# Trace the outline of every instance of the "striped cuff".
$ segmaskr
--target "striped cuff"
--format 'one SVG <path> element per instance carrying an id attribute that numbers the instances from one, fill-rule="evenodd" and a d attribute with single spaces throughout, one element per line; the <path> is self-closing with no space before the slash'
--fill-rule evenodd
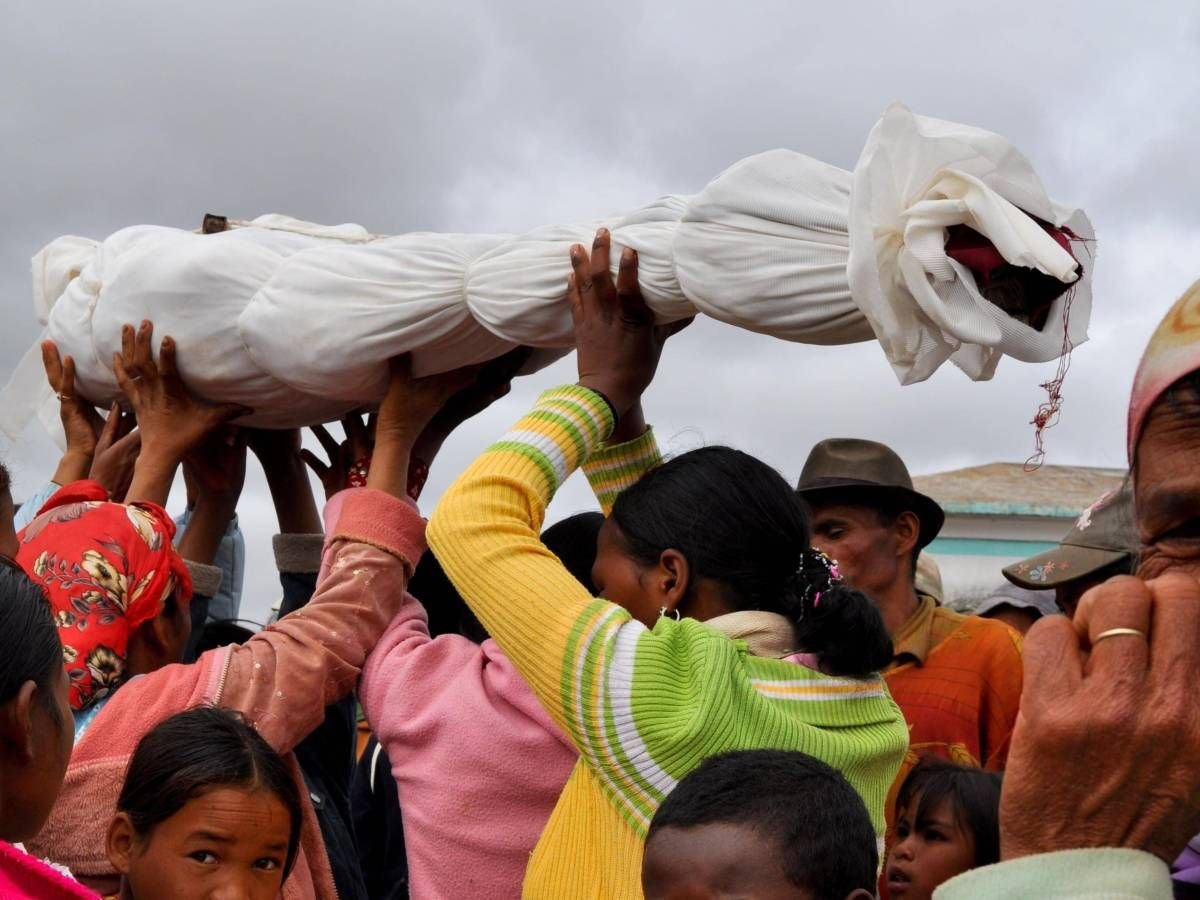
<path id="1" fill-rule="evenodd" d="M 570 474 L 600 447 L 612 432 L 614 425 L 613 415 L 607 402 L 597 393 L 581 386 L 571 385 L 548 390 L 540 396 L 534 408 L 497 442 L 488 448 L 488 453 L 514 453 L 533 463 L 545 480 L 548 498 L 554 494 Z"/>
<path id="2" fill-rule="evenodd" d="M 587 459 L 582 468 L 602 508 L 606 514 L 610 511 L 618 495 L 663 461 L 651 427 L 644 434 L 629 442 L 600 448 Z"/>

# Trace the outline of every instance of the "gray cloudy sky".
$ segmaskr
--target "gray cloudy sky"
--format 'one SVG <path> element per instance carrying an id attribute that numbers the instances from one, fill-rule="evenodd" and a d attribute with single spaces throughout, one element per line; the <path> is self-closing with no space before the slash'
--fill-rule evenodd
<path id="1" fill-rule="evenodd" d="M 1033 160 L 1053 199 L 1088 210 L 1100 238 L 1091 341 L 1075 353 L 1061 424 L 1047 436 L 1051 463 L 1117 465 L 1123 462 L 1123 416 L 1134 367 L 1148 335 L 1167 306 L 1200 272 L 1200 172 L 1194 163 L 1200 132 L 1200 6 L 1191 1 L 1137 5 L 1035 2 L 810 4 L 793 2 L 568 4 L 551 2 L 306 4 L 270 2 L 48 4 L 15 0 L 0 11 L 0 294 L 4 314 L 0 353 L 5 374 L 40 332 L 30 302 L 29 257 L 43 244 L 67 232 L 99 238 L 129 224 L 150 223 L 195 227 L 207 210 L 245 218 L 276 211 L 323 223 L 357 222 L 380 234 L 413 230 L 518 230 L 641 206 L 663 192 L 693 192 L 739 157 L 782 145 L 850 169 L 877 115 L 894 99 L 919 112 L 987 127 L 1008 137 Z M 705 322 L 676 338 L 646 404 L 661 437 L 674 450 L 723 441 L 757 453 L 794 479 L 812 443 L 837 433 L 890 442 L 917 472 L 1026 457 L 1031 449 L 1030 419 L 1053 368 L 1004 360 L 994 382 L 974 385 L 949 365 L 924 384 L 901 389 L 876 344 L 831 349 L 792 345 Z M 571 359 L 517 385 L 512 396 L 462 429 L 435 464 L 425 508 L 469 458 L 519 414 L 539 389 L 574 378 Z M 256 617 L 278 597 L 268 552 L 273 519 L 260 478 L 253 476 L 241 507 L 251 551 L 246 612 Z M 18 498 L 53 469 L 49 442 L 32 431 L 20 446 L 1 448 L 16 473 Z M 555 504 L 552 517 L 590 506 L 586 485 L 576 478 Z"/>

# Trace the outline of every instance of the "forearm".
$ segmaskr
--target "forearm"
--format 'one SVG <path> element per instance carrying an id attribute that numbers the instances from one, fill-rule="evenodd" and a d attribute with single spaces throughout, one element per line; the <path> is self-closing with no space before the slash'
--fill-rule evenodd
<path id="1" fill-rule="evenodd" d="M 277 750 L 286 751 L 312 731 L 324 718 L 326 706 L 344 697 L 355 686 L 367 656 L 404 601 L 404 593 L 415 561 L 424 550 L 424 524 L 414 506 L 369 490 L 346 491 L 341 515 L 331 534 L 326 555 L 328 573 L 301 614 L 283 618 L 234 650 L 221 705 L 254 712 L 257 728 Z"/>
<path id="2" fill-rule="evenodd" d="M 378 433 L 367 479 L 367 487 L 385 492 L 399 499 L 407 498 L 408 475 L 412 451 L 416 437 L 402 432 Z"/>
<path id="3" fill-rule="evenodd" d="M 263 466 L 264 472 L 275 508 L 281 534 L 319 534 L 323 531 L 319 513 L 306 468 L 298 455 L 273 460 Z"/>
<path id="4" fill-rule="evenodd" d="M 546 505 L 565 478 L 602 444 L 612 430 L 612 415 L 603 400 L 590 391 L 575 386 L 547 391 L 532 411 L 476 461 L 444 495 L 429 523 L 429 541 L 446 573 L 491 635 L 505 650 L 550 710 L 555 713 L 563 663 L 573 629 L 595 601 L 539 540 Z"/>
<path id="5" fill-rule="evenodd" d="M 92 463 L 92 455 L 69 449 L 61 459 L 51 480 L 58 485 L 62 486 L 88 477 Z"/>
<path id="6" fill-rule="evenodd" d="M 222 498 L 201 498 L 193 511 L 178 545 L 178 551 L 185 560 L 211 565 L 215 559 L 219 548 L 235 512 L 236 501 Z"/>
<path id="7" fill-rule="evenodd" d="M 150 502 L 165 507 L 180 461 L 177 457 L 157 454 L 149 450 L 144 446 L 134 467 L 133 477 L 125 498 L 125 503 L 142 502 Z"/>

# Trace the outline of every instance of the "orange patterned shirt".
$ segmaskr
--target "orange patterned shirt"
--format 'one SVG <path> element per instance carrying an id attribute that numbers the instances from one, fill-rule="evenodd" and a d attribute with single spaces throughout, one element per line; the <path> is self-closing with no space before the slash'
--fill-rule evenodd
<path id="1" fill-rule="evenodd" d="M 921 756 L 934 755 L 957 763 L 998 771 L 1003 770 L 1017 716 L 1023 683 L 1020 634 L 1000 621 L 974 616 L 965 616 L 939 606 L 932 597 L 921 595 L 918 610 L 894 637 L 894 662 L 884 671 L 885 680 L 909 727 L 910 746 L 886 805 L 889 847 L 895 822 L 895 800 L 900 786 Z M 888 896 L 881 877 L 882 896 Z"/>

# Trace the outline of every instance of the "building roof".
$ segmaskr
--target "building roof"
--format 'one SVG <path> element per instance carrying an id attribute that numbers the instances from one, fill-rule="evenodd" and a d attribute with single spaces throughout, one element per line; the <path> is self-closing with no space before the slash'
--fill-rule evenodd
<path id="1" fill-rule="evenodd" d="M 1047 465 L 1027 473 L 1022 463 L 993 463 L 946 472 L 914 477 L 915 489 L 935 499 L 948 514 L 1031 516 L 1073 519 L 1108 491 L 1118 489 L 1127 474 L 1124 469 Z"/>

